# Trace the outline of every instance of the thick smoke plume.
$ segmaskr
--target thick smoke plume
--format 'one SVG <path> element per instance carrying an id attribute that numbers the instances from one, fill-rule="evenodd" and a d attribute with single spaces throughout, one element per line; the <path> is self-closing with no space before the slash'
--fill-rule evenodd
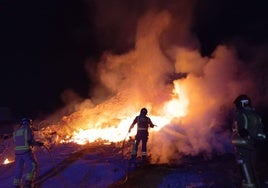
<path id="1" fill-rule="evenodd" d="M 158 8 L 164 6 L 153 6 L 152 10 L 149 2 L 146 7 L 136 12 L 130 11 L 130 23 L 136 23 L 135 28 L 128 26 L 126 21 L 128 17 L 124 15 L 124 22 L 118 11 L 128 13 L 123 5 L 110 10 L 102 3 L 97 7 L 99 11 L 104 8 L 110 11 L 107 15 L 110 19 L 115 18 L 116 24 L 106 23 L 111 27 L 121 32 L 127 27 L 126 31 L 135 31 L 134 44 L 128 51 L 119 54 L 112 51 L 104 52 L 101 59 L 98 63 L 97 70 L 93 71 L 90 60 L 86 64 L 87 70 L 96 81 L 95 89 L 90 99 L 84 100 L 79 99 L 73 106 L 75 112 L 64 118 L 64 123 L 75 130 L 79 128 L 86 129 L 116 126 L 122 121 L 127 119 L 126 125 L 119 136 L 125 135 L 134 117 L 142 107 L 147 107 L 152 121 L 161 128 L 157 131 L 150 130 L 148 149 L 155 162 L 168 162 L 179 159 L 180 155 L 194 155 L 203 154 L 208 157 L 215 153 L 222 153 L 230 151 L 230 123 L 227 118 L 233 106 L 232 102 L 237 95 L 244 93 L 255 98 L 256 103 L 261 101 L 267 104 L 267 99 L 259 93 L 267 93 L 267 77 L 264 71 L 260 71 L 262 67 L 257 60 L 252 60 L 245 62 L 239 58 L 236 48 L 232 45 L 219 45 L 209 57 L 201 55 L 197 38 L 190 31 L 194 4 L 190 2 L 179 1 L 174 7 L 172 3 L 164 9 Z M 176 97 L 179 102 L 173 107 L 171 113 L 167 109 L 167 102 Z M 153 117 L 167 116 L 172 114 L 170 121 L 164 123 Z M 121 46 L 120 40 L 133 40 L 129 38 L 118 37 L 117 45 Z M 96 22 L 106 20 L 101 16 L 96 15 Z M 103 28 L 104 22 L 100 22 L 96 30 Z M 67 94 L 73 99 L 76 94 Z M 178 6 L 179 13 L 173 14 Z M 65 96 L 66 101 L 74 101 Z M 116 8 L 116 14 L 111 10 Z M 118 15 L 112 18 L 108 15 Z M 254 72 L 259 72 L 258 77 Z M 158 5 L 163 5 L 159 1 Z M 138 22 L 134 21 L 136 17 Z"/>

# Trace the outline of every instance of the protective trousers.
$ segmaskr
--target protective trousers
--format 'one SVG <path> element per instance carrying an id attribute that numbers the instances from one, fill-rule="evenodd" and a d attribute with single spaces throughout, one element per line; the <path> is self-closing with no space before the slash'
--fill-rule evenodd
<path id="1" fill-rule="evenodd" d="M 256 167 L 256 150 L 250 148 L 237 147 L 236 149 L 236 153 L 237 161 L 241 169 L 243 177 L 243 188 L 247 188 L 249 187 L 254 188 L 258 188 L 259 186 L 259 182 Z"/>
<path id="2" fill-rule="evenodd" d="M 135 157 L 137 156 L 138 147 L 140 143 L 141 141 L 142 143 L 142 150 L 141 148 L 142 153 L 142 157 L 145 158 L 147 154 L 147 146 L 148 136 L 148 132 L 146 131 L 138 131 L 138 133 L 136 135 L 135 140 L 135 144 L 132 152 L 132 156 L 136 156 Z"/>
<path id="3" fill-rule="evenodd" d="M 15 157 L 15 170 L 13 184 L 15 186 L 20 186 L 23 173 L 24 166 L 25 164 L 25 182 L 32 183 L 36 173 L 37 163 L 35 158 L 32 152 L 30 151 L 22 154 L 16 154 Z"/>

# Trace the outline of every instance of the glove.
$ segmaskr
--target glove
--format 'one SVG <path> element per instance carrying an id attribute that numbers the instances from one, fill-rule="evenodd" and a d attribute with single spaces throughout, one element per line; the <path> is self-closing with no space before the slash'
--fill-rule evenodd
<path id="1" fill-rule="evenodd" d="M 258 141 L 262 141 L 266 139 L 266 135 L 261 133 L 258 133 L 257 135 L 257 139 Z"/>
<path id="2" fill-rule="evenodd" d="M 45 143 L 39 142 L 37 142 L 37 146 L 43 146 L 44 144 Z"/>

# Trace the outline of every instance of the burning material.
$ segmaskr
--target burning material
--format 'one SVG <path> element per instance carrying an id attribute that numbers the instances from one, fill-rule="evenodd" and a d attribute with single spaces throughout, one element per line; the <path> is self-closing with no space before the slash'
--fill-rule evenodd
<path id="1" fill-rule="evenodd" d="M 72 104 L 74 112 L 67 116 L 62 117 L 60 121 L 48 127 L 57 134 L 57 143 L 72 142 L 84 144 L 100 140 L 111 142 L 119 142 L 125 139 L 130 125 L 133 119 L 142 107 L 146 107 L 152 120 L 157 127 L 151 130 L 149 141 L 150 152 L 157 157 L 156 161 L 165 162 L 175 157 L 179 153 L 194 155 L 201 153 L 224 152 L 228 144 L 229 136 L 225 130 L 227 125 L 223 118 L 228 114 L 227 109 L 231 107 L 233 98 L 240 92 L 249 93 L 254 89 L 254 79 L 247 77 L 245 67 L 242 75 L 237 74 L 241 68 L 241 63 L 233 49 L 225 46 L 218 46 L 211 57 L 202 57 L 196 47 L 168 45 L 165 40 L 174 18 L 168 11 L 161 12 L 150 12 L 140 19 L 137 30 L 135 48 L 127 53 L 119 55 L 108 53 L 104 53 L 98 65 L 98 69 L 93 77 L 101 83 L 96 88 L 92 97 L 76 104 Z M 185 76 L 170 78 L 169 75 L 175 75 L 183 72 Z M 68 101 L 80 101 L 74 98 L 78 95 L 71 93 L 72 99 Z M 188 31 L 180 31 L 185 37 L 189 37 Z M 184 26 L 190 23 L 179 23 Z M 64 93 L 66 98 L 69 91 Z M 90 68 L 90 61 L 86 67 Z M 92 70 L 87 71 L 92 74 Z"/>
<path id="2" fill-rule="evenodd" d="M 63 135 L 67 132 L 65 128 L 68 127 L 73 127 L 73 129 L 78 128 L 69 134 L 61 137 L 60 143 L 73 142 L 79 144 L 84 144 L 91 143 L 95 141 L 100 140 L 112 142 L 118 142 L 123 141 L 130 125 L 135 117 L 137 112 L 127 115 L 122 112 L 121 115 L 123 117 L 114 119 L 114 117 L 108 115 L 114 113 L 113 110 L 107 113 L 108 107 L 104 113 L 99 111 L 98 112 L 98 107 L 102 109 L 103 108 L 99 106 L 94 108 L 89 111 L 88 110 L 77 112 L 73 114 L 69 117 L 64 117 L 64 122 L 68 122 L 69 124 L 63 126 L 64 128 L 59 128 L 54 130 L 60 135 Z M 163 108 L 158 111 L 158 115 L 150 115 L 153 121 L 158 126 L 151 131 L 159 131 L 164 126 L 171 122 L 173 119 L 182 117 L 186 115 L 188 100 L 185 94 L 180 87 L 178 83 L 174 83 L 175 87 L 172 96 L 171 100 L 163 104 Z M 43 130 L 44 134 L 51 132 L 53 126 L 50 126 L 47 131 Z M 84 122 L 80 122 L 81 120 L 80 118 L 84 119 L 84 116 L 86 116 Z M 97 114 L 103 119 L 100 119 L 93 114 Z M 89 127 L 88 129 L 80 127 Z M 119 115 L 115 114 L 115 118 Z M 54 126 L 59 127 L 58 125 L 54 125 Z M 117 112 L 120 112 L 119 108 Z M 93 111 L 97 110 L 97 112 Z M 78 117 L 77 119 L 74 117 Z M 77 114 L 80 113 L 80 115 Z"/>
<path id="3" fill-rule="evenodd" d="M 4 165 L 14 162 L 12 161 L 7 158 L 6 158 L 3 163 Z"/>

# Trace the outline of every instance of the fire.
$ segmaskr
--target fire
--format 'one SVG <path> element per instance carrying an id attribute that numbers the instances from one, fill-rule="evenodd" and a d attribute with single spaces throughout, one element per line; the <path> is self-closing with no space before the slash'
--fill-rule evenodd
<path id="1" fill-rule="evenodd" d="M 145 15 L 143 19 L 139 21 L 137 28 L 135 48 L 134 50 L 122 55 L 108 53 L 104 53 L 98 65 L 97 75 L 98 79 L 101 83 L 100 87 L 97 87 L 91 99 L 86 100 L 80 104 L 76 105 L 74 113 L 64 118 L 62 123 L 58 128 L 62 130 L 55 130 L 64 135 L 60 142 L 72 142 L 80 144 L 84 144 L 100 140 L 112 142 L 118 142 L 124 140 L 127 135 L 131 136 L 135 134 L 135 130 L 128 134 L 129 127 L 141 108 L 145 106 L 148 110 L 148 115 L 157 127 L 149 131 L 159 131 L 165 126 L 187 115 L 189 102 L 187 88 L 181 84 L 180 79 L 176 80 L 170 75 L 182 71 L 176 70 L 169 58 L 164 54 L 159 38 L 168 26 L 171 20 L 171 16 L 168 12 L 164 11 L 158 14 L 150 13 Z M 65 96 L 72 98 L 76 96 L 74 93 L 65 93 Z M 87 67 L 91 70 L 91 66 Z M 173 83 L 169 82 L 173 79 Z"/>
<path id="2" fill-rule="evenodd" d="M 79 128 L 77 131 L 73 131 L 71 135 L 67 135 L 64 139 L 59 142 L 63 143 L 68 142 L 73 142 L 82 145 L 100 140 L 104 141 L 113 142 L 119 142 L 124 140 L 128 136 L 133 136 L 136 132 L 133 130 L 128 134 L 129 127 L 136 115 L 133 115 L 129 117 L 121 117 L 118 124 L 109 119 L 105 120 L 105 117 L 101 118 L 103 122 L 96 122 L 96 118 L 89 117 L 89 119 L 84 121 L 89 122 L 86 127 L 90 127 L 86 129 Z M 178 82 L 174 81 L 174 85 L 173 94 L 170 100 L 165 103 L 162 109 L 158 110 L 158 115 L 150 114 L 149 116 L 154 124 L 158 126 L 153 129 L 150 131 L 160 131 L 164 126 L 169 124 L 173 119 L 180 118 L 187 114 L 187 109 L 189 101 L 185 92 L 187 90 L 181 86 Z M 103 128 L 100 124 L 108 120 L 110 125 Z M 137 114 L 137 112 L 133 112 L 133 114 Z M 92 125 L 96 125 L 93 129 Z M 79 127 L 79 125 L 76 126 Z"/>
<path id="3" fill-rule="evenodd" d="M 128 119 L 126 120 L 121 121 L 121 122 L 116 129 L 116 127 L 100 128 L 94 128 L 85 130 L 81 129 L 78 131 L 73 132 L 72 136 L 69 140 L 69 142 L 72 142 L 83 145 L 84 144 L 93 142 L 99 140 L 103 140 L 111 142 L 116 142 L 124 140 L 125 135 L 126 137 L 125 133 L 127 133 L 128 129 L 127 125 L 129 125 L 130 119 Z"/>
<path id="4" fill-rule="evenodd" d="M 5 166 L 5 164 L 9 164 L 10 163 L 14 161 L 11 161 L 7 158 L 6 158 L 3 163 Z"/>

